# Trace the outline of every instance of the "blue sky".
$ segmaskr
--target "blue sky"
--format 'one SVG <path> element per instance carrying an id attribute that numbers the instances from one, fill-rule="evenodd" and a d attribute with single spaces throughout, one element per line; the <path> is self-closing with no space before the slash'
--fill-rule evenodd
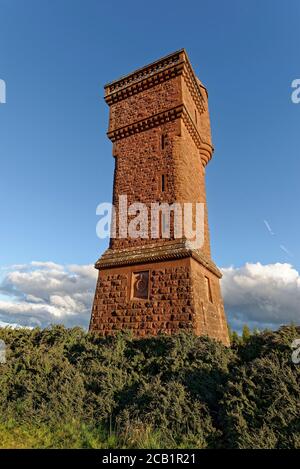
<path id="1" fill-rule="evenodd" d="M 94 263 L 107 244 L 96 237 L 96 206 L 101 202 L 111 200 L 114 161 L 111 155 L 111 144 L 106 137 L 108 109 L 103 99 L 103 84 L 177 49 L 186 48 L 196 73 L 208 88 L 215 155 L 207 170 L 207 193 L 213 258 L 219 266 L 241 268 L 247 263 L 276 264 L 290 263 L 298 272 L 300 268 L 299 239 L 299 142 L 300 105 L 291 102 L 291 81 L 300 77 L 299 47 L 300 31 L 300 4 L 298 0 L 281 1 L 271 0 L 240 0 L 156 1 L 149 2 L 127 1 L 103 2 L 95 0 L 0 0 L 1 25 L 0 32 L 0 76 L 7 84 L 7 103 L 0 106 L 0 243 L 1 249 L 0 266 L 28 265 L 33 261 L 50 261 L 62 265 Z M 264 221 L 268 223 L 275 235 L 270 234 Z"/>

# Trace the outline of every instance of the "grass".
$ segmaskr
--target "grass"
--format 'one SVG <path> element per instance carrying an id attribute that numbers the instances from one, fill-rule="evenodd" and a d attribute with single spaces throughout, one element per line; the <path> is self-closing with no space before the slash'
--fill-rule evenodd
<path id="1" fill-rule="evenodd" d="M 199 447 L 199 442 L 194 439 L 193 435 L 184 439 L 180 442 L 176 442 L 170 434 L 165 434 L 159 430 L 155 430 L 149 425 L 139 424 L 126 429 L 123 433 L 115 431 L 108 434 L 103 428 L 92 428 L 75 421 L 63 424 L 59 427 L 48 426 L 44 424 L 39 425 L 25 424 L 19 424 L 11 419 L 8 423 L 0 423 L 0 449 L 74 449 L 78 448 L 91 449 L 123 449 L 127 448 L 140 449 L 192 448 Z"/>

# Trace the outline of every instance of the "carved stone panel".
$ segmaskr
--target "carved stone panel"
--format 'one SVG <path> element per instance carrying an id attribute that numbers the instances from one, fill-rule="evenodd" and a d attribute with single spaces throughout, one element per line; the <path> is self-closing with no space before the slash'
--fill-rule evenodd
<path id="1" fill-rule="evenodd" d="M 138 272 L 133 272 L 132 275 L 131 298 L 134 299 L 148 299 L 149 291 L 149 271 L 140 271 Z"/>

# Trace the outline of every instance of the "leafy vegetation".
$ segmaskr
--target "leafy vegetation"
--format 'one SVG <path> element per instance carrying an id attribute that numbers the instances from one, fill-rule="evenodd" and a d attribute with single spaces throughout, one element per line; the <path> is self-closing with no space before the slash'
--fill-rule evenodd
<path id="1" fill-rule="evenodd" d="M 6 363 L 0 365 L 0 448 L 248 448 L 300 448 L 300 365 L 293 364 L 291 358 L 291 342 L 300 335 L 300 327 L 284 327 L 277 331 L 251 334 L 248 328 L 244 328 L 242 337 L 233 334 L 231 349 L 213 340 L 188 334 L 137 339 L 127 334 L 121 334 L 113 338 L 101 338 L 95 334 L 88 334 L 79 328 L 67 329 L 61 326 L 45 329 L 0 329 L 0 338 L 7 344 Z"/>

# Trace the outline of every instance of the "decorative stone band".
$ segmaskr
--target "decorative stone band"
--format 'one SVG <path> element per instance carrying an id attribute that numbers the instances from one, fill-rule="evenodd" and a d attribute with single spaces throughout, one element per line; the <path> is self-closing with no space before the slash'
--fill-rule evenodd
<path id="1" fill-rule="evenodd" d="M 199 150 L 203 166 L 205 167 L 212 157 L 214 149 L 211 143 L 206 142 L 201 138 L 199 133 L 194 123 L 194 122 L 185 106 L 183 106 L 183 110 L 182 115 L 183 121 L 193 140 L 195 144 Z"/>
<path id="2" fill-rule="evenodd" d="M 133 85 L 142 80 L 153 76 L 162 72 L 179 63 L 179 62 L 183 62 L 182 57 L 184 50 L 182 49 L 158 60 L 131 73 L 114 81 L 109 83 L 104 86 L 106 93 L 106 98 L 122 89 L 126 88 Z"/>
<path id="3" fill-rule="evenodd" d="M 114 130 L 107 133 L 108 137 L 113 142 L 137 133 L 145 131 L 163 124 L 167 122 L 182 118 L 184 123 L 199 151 L 203 165 L 205 166 L 212 157 L 213 149 L 211 144 L 202 140 L 198 131 L 185 105 L 180 105 L 165 111 L 164 111 L 123 127 Z"/>
<path id="4" fill-rule="evenodd" d="M 179 64 L 169 66 L 161 71 L 157 72 L 153 75 L 142 78 L 123 88 L 111 94 L 105 96 L 106 103 L 110 105 L 120 101 L 138 93 L 177 76 L 181 74 L 184 66 L 184 62 L 182 61 L 177 63 Z"/>
<path id="5" fill-rule="evenodd" d="M 222 274 L 215 264 L 199 250 L 193 250 L 187 247 L 184 240 L 180 241 L 170 241 L 161 245 L 155 244 L 137 248 L 132 248 L 117 250 L 107 249 L 95 265 L 96 269 L 101 270 L 117 267 L 155 262 L 161 262 L 169 260 L 174 260 L 184 258 L 191 257 L 213 273 L 219 278 L 221 278 Z"/>
<path id="6" fill-rule="evenodd" d="M 185 80 L 190 93 L 194 100 L 201 115 L 205 111 L 205 107 L 204 100 L 202 96 L 201 91 L 199 91 L 199 86 L 195 78 L 194 72 L 193 71 L 191 65 L 187 61 L 187 66 L 183 68 L 183 76 Z"/>
<path id="7" fill-rule="evenodd" d="M 129 136 L 133 134 L 145 131 L 170 121 L 174 120 L 178 118 L 182 115 L 184 106 L 180 104 L 180 106 L 175 107 L 151 116 L 123 127 L 114 130 L 106 133 L 109 139 L 113 142 Z"/>
<path id="8" fill-rule="evenodd" d="M 205 89 L 204 86 L 200 87 L 187 55 L 184 49 L 179 51 L 134 72 L 120 79 L 105 85 L 105 101 L 110 105 L 154 86 L 179 75 L 183 75 L 188 87 L 200 114 L 205 110 L 205 101 L 203 97 L 201 88 Z"/>

